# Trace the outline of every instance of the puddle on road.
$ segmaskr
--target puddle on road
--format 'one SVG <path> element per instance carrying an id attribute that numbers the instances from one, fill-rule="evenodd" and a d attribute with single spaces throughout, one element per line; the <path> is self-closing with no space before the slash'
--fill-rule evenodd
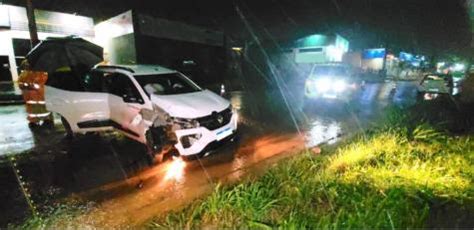
<path id="1" fill-rule="evenodd" d="M 29 127 L 26 118 L 27 116 L 24 105 L 17 105 L 15 106 L 4 106 L 0 107 L 0 119 L 2 124 L 0 126 L 0 156 L 7 154 L 20 152 L 25 151 L 34 147 L 35 139 Z"/>

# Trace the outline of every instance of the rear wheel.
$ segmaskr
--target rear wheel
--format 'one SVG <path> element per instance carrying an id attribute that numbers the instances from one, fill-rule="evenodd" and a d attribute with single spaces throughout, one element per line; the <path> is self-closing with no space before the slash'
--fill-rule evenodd
<path id="1" fill-rule="evenodd" d="M 29 122 L 28 125 L 30 129 L 36 129 L 40 126 L 35 122 Z"/>

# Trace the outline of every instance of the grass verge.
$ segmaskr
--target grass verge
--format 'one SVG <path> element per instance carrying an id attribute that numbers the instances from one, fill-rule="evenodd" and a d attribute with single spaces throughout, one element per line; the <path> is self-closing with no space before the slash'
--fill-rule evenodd
<path id="1" fill-rule="evenodd" d="M 404 126 L 396 122 L 401 119 L 389 116 L 388 126 L 335 148 L 323 150 L 322 155 L 318 156 L 307 152 L 275 166 L 259 178 L 250 178 L 239 185 L 227 186 L 217 186 L 211 195 L 188 206 L 180 211 L 156 218 L 148 225 L 153 228 L 227 228 L 231 227 L 246 228 L 339 228 L 415 228 L 429 226 L 430 219 L 437 210 L 437 204 L 448 204 L 460 207 L 459 212 L 466 212 L 463 208 L 472 207 L 474 190 L 472 184 L 473 177 L 474 141 L 472 136 L 452 137 L 443 132 L 437 131 L 428 125 Z M 459 223 L 450 223 L 460 227 Z"/>

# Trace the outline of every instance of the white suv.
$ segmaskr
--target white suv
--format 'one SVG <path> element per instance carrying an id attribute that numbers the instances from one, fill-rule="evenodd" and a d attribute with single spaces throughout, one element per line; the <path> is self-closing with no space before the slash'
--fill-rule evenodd
<path id="1" fill-rule="evenodd" d="M 202 89 L 181 73 L 160 66 L 144 65 L 122 65 L 118 66 L 104 65 L 99 65 L 83 76 L 75 77 L 71 74 L 58 72 L 50 75 L 46 84 L 45 93 L 46 106 L 48 110 L 61 115 L 65 129 L 71 133 L 81 133 L 117 129 L 129 137 L 147 145 L 152 157 L 157 153 L 176 149 L 180 155 L 185 157 L 200 156 L 209 151 L 216 145 L 234 138 L 237 128 L 237 114 L 233 110 L 229 101 L 208 90 Z"/>

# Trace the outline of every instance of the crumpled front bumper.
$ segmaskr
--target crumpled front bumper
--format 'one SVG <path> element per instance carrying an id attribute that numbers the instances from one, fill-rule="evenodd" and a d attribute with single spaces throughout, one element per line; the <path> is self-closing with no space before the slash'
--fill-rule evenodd
<path id="1" fill-rule="evenodd" d="M 210 144 L 214 142 L 223 140 L 235 133 L 237 129 L 238 117 L 238 113 L 233 113 L 232 117 L 229 123 L 215 130 L 210 130 L 204 127 L 200 127 L 191 129 L 187 129 L 177 130 L 175 132 L 177 138 L 177 142 L 175 145 L 175 147 L 181 155 L 186 156 L 190 156 L 195 155 L 200 153 Z M 188 136 L 199 136 L 201 137 L 189 145 L 184 143 L 183 139 Z"/>

